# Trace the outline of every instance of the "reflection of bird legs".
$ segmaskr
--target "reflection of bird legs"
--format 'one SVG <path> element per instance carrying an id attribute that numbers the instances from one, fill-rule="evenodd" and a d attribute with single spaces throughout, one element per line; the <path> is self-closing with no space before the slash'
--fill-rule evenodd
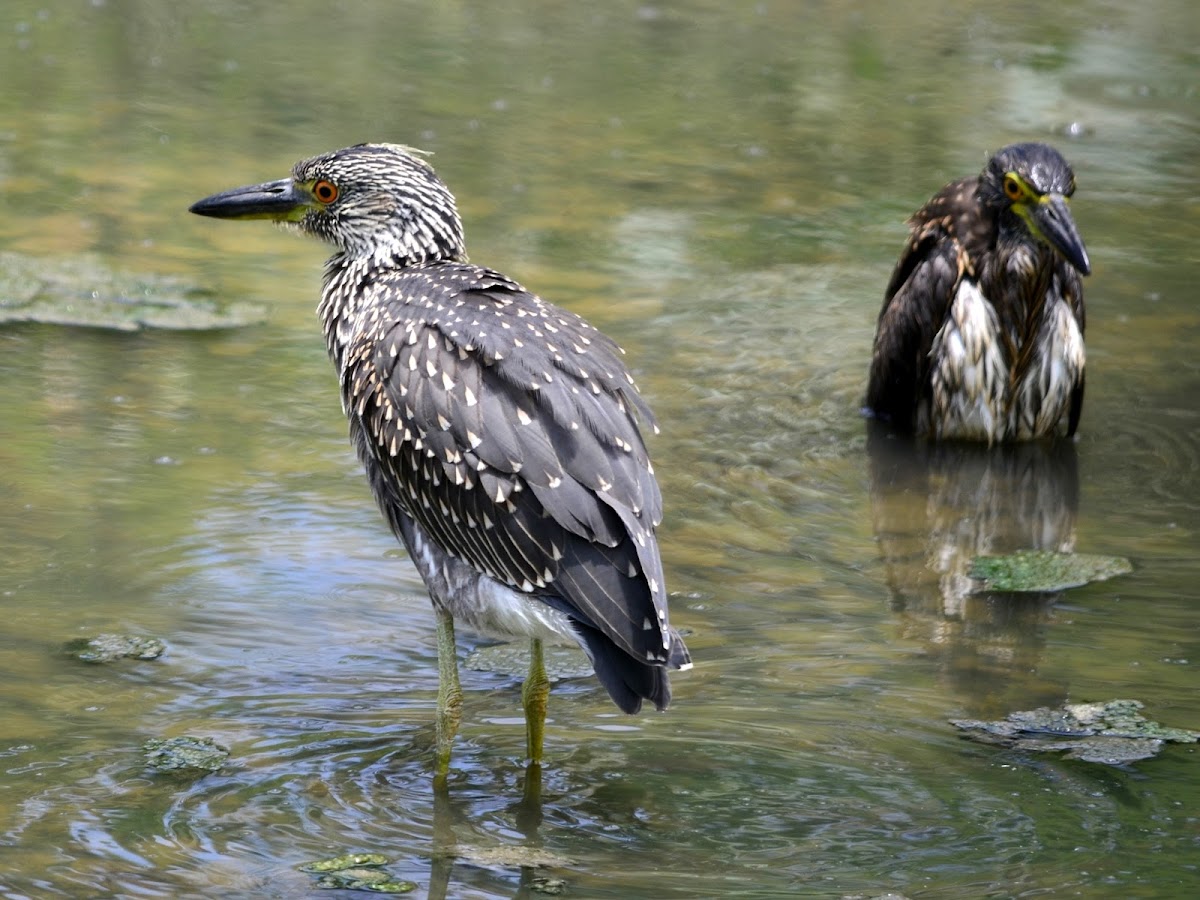
<path id="1" fill-rule="evenodd" d="M 453 825 L 452 801 L 444 779 L 434 781 L 433 802 L 433 827 L 430 878 L 427 900 L 447 900 L 451 874 L 457 855 L 457 841 Z"/>
<path id="2" fill-rule="evenodd" d="M 451 798 L 445 780 L 435 781 L 433 796 L 433 817 L 431 863 L 427 900 L 443 900 L 454 895 L 449 892 L 455 862 L 461 854 L 455 827 L 456 819 L 467 823 L 469 818 L 465 809 L 454 810 L 456 801 Z M 542 847 L 540 828 L 544 818 L 542 798 L 542 766 L 538 763 L 531 762 L 526 765 L 522 797 L 513 809 L 516 828 L 523 835 L 523 848 L 538 849 Z M 521 869 L 518 897 L 529 897 L 537 865 L 523 865 Z"/>
<path id="3" fill-rule="evenodd" d="M 517 828 L 524 835 L 526 846 L 541 847 L 540 826 L 543 819 L 542 792 L 542 768 L 540 764 L 531 762 L 526 767 L 522 798 L 516 808 L 515 816 Z"/>
<path id="4" fill-rule="evenodd" d="M 542 768 L 540 763 L 531 761 L 526 766 L 522 798 L 515 811 L 515 820 L 517 828 L 524 837 L 524 845 L 528 848 L 541 848 L 543 844 L 539 830 L 543 820 L 543 808 L 541 792 L 542 784 Z M 526 896 L 531 887 L 534 875 L 537 870 L 537 866 L 522 866 L 520 880 L 521 891 L 517 897 Z"/>

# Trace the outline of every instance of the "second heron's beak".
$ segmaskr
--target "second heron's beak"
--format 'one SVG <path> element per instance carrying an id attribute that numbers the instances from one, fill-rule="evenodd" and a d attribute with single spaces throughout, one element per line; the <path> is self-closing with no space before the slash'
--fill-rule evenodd
<path id="1" fill-rule="evenodd" d="M 1050 193 L 1040 197 L 1034 202 L 1029 203 L 1029 220 L 1041 238 L 1052 246 L 1075 268 L 1083 275 L 1090 274 L 1090 264 L 1086 249 L 1070 211 L 1065 196 L 1055 193 Z"/>
<path id="2" fill-rule="evenodd" d="M 313 203 L 311 196 L 290 178 L 276 181 L 235 188 L 212 195 L 196 202 L 189 207 L 190 212 L 205 216 L 228 219 L 269 219 L 277 221 L 296 221 L 303 217 Z"/>

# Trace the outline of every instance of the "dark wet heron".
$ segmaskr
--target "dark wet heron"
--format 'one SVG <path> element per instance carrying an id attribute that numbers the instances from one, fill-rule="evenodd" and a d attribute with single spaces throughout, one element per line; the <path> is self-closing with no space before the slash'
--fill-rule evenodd
<path id="1" fill-rule="evenodd" d="M 615 343 L 574 314 L 551 305 L 497 271 L 469 264 L 454 197 L 428 164 L 407 147 L 364 143 L 302 161 L 282 180 L 225 191 L 193 204 L 191 212 L 221 218 L 274 220 L 332 243 L 338 250 L 326 263 L 319 314 L 340 385 L 352 439 L 382 511 L 426 583 L 436 612 L 439 664 L 436 776 L 444 780 L 462 709 L 455 651 L 454 619 L 493 637 L 532 637 L 530 672 L 523 689 L 529 758 L 540 763 L 549 683 L 543 662 L 542 641 L 577 643 L 587 652 L 599 680 L 623 712 L 636 713 L 646 699 L 661 711 L 671 700 L 667 670 L 691 667 L 688 650 L 668 621 L 666 588 L 655 532 L 661 518 L 661 495 L 637 422 L 653 422 Z"/>
<path id="2" fill-rule="evenodd" d="M 1084 305 L 1081 277 L 1091 271 L 1087 253 L 1067 204 L 1076 187 L 1072 169 L 1054 148 L 1038 142 L 1005 146 L 990 159 L 980 175 L 949 183 L 910 219 L 911 238 L 892 275 L 877 326 L 866 404 L 870 413 L 900 429 L 937 439 L 964 439 L 992 443 L 1033 439 L 1056 433 L 1063 424 L 1068 437 L 1077 430 L 1084 395 Z"/>

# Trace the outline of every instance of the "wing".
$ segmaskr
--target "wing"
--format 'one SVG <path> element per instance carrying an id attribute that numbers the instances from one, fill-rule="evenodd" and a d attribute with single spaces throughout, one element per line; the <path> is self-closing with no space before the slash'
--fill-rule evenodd
<path id="1" fill-rule="evenodd" d="M 910 239 L 890 279 L 877 325 L 865 405 L 874 416 L 909 432 L 916 428 L 918 408 L 929 399 L 931 368 L 929 355 L 933 340 L 943 324 L 962 276 L 973 275 L 971 250 L 990 241 L 990 230 L 981 230 L 974 193 L 979 181 L 977 177 L 961 179 L 946 186 L 910 219 Z"/>
<path id="2" fill-rule="evenodd" d="M 343 396 L 349 414 L 358 421 L 393 501 L 447 552 L 502 583 L 537 596 L 608 639 L 635 660 L 655 666 L 687 664 L 686 649 L 668 626 L 664 578 L 654 530 L 661 520 L 661 497 L 636 418 L 653 423 L 615 344 L 578 317 L 545 302 L 496 272 L 463 264 L 439 264 L 384 274 L 368 287 L 367 308 L 380 312 L 349 345 L 343 367 Z"/>

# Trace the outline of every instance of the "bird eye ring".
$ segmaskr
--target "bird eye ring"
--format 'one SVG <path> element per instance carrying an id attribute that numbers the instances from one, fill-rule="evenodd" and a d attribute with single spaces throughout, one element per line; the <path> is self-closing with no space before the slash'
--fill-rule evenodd
<path id="1" fill-rule="evenodd" d="M 1004 190 L 1007 197 L 1011 200 L 1016 200 L 1020 198 L 1022 194 L 1022 189 L 1019 180 L 1014 176 L 1010 174 L 1005 176 L 1004 183 Z"/>
<path id="2" fill-rule="evenodd" d="M 316 199 L 324 204 L 329 204 L 334 202 L 339 197 L 339 191 L 336 185 L 327 180 L 320 180 L 313 185 L 312 192 Z"/>

